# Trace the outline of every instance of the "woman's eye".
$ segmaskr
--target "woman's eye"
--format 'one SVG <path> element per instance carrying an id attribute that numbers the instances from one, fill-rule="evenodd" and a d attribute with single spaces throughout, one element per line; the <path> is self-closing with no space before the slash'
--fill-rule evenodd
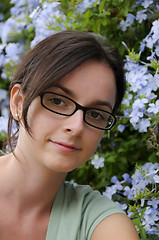
<path id="1" fill-rule="evenodd" d="M 61 106 L 65 104 L 63 100 L 59 98 L 55 97 L 57 98 L 52 98 L 49 100 L 52 104 L 57 106 Z"/>
<path id="2" fill-rule="evenodd" d="M 98 120 L 105 120 L 103 114 L 96 111 L 91 111 L 89 114 L 92 119 L 100 121 Z"/>

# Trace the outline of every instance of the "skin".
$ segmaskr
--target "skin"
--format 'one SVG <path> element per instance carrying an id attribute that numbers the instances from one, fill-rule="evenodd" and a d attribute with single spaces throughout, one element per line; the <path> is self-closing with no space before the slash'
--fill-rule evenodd
<path id="1" fill-rule="evenodd" d="M 20 128 L 18 141 L 15 150 L 15 155 L 11 154 L 1 157 L 0 166 L 0 182 L 1 186 L 0 199 L 0 210 L 1 214 L 0 221 L 0 238 L 10 240 L 18 240 L 22 239 L 35 240 L 45 239 L 51 210 L 55 197 L 60 186 L 69 171 L 71 171 L 87 161 L 95 151 L 104 133 L 104 131 L 93 128 L 83 121 L 83 111 L 79 110 L 73 115 L 68 117 L 55 114 L 43 108 L 40 103 L 40 97 L 38 97 L 31 103 L 28 113 L 28 123 L 32 130 L 32 135 L 31 137 L 23 126 L 22 115 L 24 97 L 20 90 L 20 85 L 16 84 L 13 88 L 11 94 L 10 106 L 13 117 L 20 122 Z M 53 87 L 47 90 L 62 94 L 73 99 L 83 106 L 93 107 L 97 107 L 110 112 L 115 103 L 116 89 L 115 81 L 113 72 L 106 63 L 93 60 L 89 60 L 82 65 L 71 74 L 67 80 L 61 80 L 58 88 Z M 132 223 L 128 218 L 122 214 L 115 214 L 102 221 L 95 230 L 92 236 L 91 240 L 104 240 L 108 239 L 111 240 L 119 239 L 119 232 L 122 240 L 135 240 L 139 239 Z M 115 225 L 116 231 L 112 233 Z M 105 105 L 98 102 L 105 102 Z"/>

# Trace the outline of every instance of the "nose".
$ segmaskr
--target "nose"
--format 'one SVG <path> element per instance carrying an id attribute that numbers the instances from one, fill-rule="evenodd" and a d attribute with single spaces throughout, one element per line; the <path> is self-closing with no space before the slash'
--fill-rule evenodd
<path id="1" fill-rule="evenodd" d="M 67 116 L 64 122 L 65 122 L 64 124 L 64 128 L 65 132 L 69 132 L 73 134 L 74 135 L 80 135 L 84 128 L 84 123 L 85 125 L 83 118 L 83 114 L 84 114 L 83 110 L 78 110 L 71 116 Z"/>

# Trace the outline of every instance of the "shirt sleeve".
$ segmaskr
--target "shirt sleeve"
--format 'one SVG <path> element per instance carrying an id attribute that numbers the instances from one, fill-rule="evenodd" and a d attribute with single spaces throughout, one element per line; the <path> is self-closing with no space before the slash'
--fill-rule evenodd
<path id="1" fill-rule="evenodd" d="M 5 154 L 1 149 L 0 152 L 0 156 L 4 156 Z"/>
<path id="2" fill-rule="evenodd" d="M 90 240 L 92 234 L 97 225 L 105 218 L 115 213 L 124 213 L 117 205 L 106 197 L 101 195 L 99 191 L 93 191 L 90 186 L 86 186 L 65 182 L 61 186 L 59 190 L 52 208 L 46 239 L 49 240 L 55 240 L 53 239 L 60 240 L 66 239 L 73 240 Z"/>
<path id="3" fill-rule="evenodd" d="M 121 213 L 125 214 L 116 203 L 115 203 L 107 197 L 102 195 L 101 194 L 101 193 L 97 191 L 93 191 L 88 185 L 87 187 L 87 193 L 85 196 L 83 203 L 82 213 L 81 220 L 81 226 L 80 233 L 81 235 L 80 240 L 81 240 L 85 239 L 90 240 L 91 237 L 93 232 L 99 223 L 107 217 L 113 214 L 117 213 Z"/>

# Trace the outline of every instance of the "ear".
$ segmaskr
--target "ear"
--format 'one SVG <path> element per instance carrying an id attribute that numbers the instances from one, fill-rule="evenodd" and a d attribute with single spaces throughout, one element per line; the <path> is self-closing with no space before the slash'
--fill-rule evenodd
<path id="1" fill-rule="evenodd" d="M 15 84 L 12 89 L 11 91 L 10 100 L 10 108 L 12 115 L 15 120 L 20 121 L 22 119 L 23 103 L 24 98 L 20 88 L 21 88 L 21 85 L 19 84 Z"/>

